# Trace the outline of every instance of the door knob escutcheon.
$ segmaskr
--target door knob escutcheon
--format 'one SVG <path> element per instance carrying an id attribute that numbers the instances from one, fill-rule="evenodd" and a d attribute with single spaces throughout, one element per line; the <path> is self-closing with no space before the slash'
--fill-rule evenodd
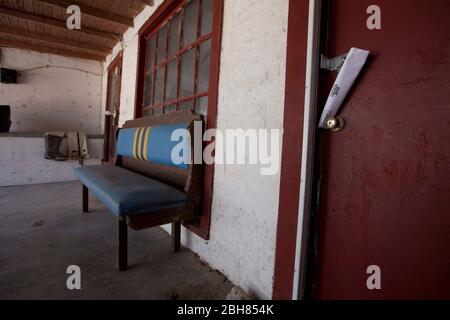
<path id="1" fill-rule="evenodd" d="M 338 116 L 335 118 L 331 118 L 327 120 L 326 125 L 327 129 L 333 132 L 339 132 L 343 130 L 345 126 L 345 121 L 342 117 Z"/>

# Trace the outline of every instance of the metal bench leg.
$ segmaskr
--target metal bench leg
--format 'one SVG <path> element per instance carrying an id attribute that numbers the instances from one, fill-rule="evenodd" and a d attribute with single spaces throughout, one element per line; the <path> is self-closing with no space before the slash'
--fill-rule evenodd
<path id="1" fill-rule="evenodd" d="M 181 222 L 173 222 L 172 225 L 172 249 L 174 253 L 176 253 L 180 251 L 181 247 Z"/>
<path id="2" fill-rule="evenodd" d="M 89 192 L 88 188 L 84 185 L 83 184 L 82 198 L 82 202 L 83 212 L 85 213 L 89 212 Z"/>
<path id="3" fill-rule="evenodd" d="M 127 269 L 127 235 L 128 227 L 124 219 L 119 219 L 118 224 L 118 267 L 119 271 L 126 271 Z"/>

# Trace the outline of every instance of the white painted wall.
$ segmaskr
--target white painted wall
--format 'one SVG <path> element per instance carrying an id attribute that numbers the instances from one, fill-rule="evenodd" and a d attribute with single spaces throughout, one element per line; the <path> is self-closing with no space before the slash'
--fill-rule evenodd
<path id="1" fill-rule="evenodd" d="M 72 172 L 79 162 L 73 161 L 58 163 L 43 159 L 45 149 L 43 133 L 49 131 L 74 132 L 78 131 L 97 136 L 102 134 L 102 124 L 103 120 L 101 110 L 103 65 L 99 62 L 64 57 L 56 55 L 1 47 L 2 67 L 18 70 L 21 74 L 18 84 L 0 84 L 0 105 L 11 105 L 12 133 L 19 136 L 11 137 L 0 135 L 0 186 L 4 186 L 69 181 L 75 180 Z M 103 139 L 89 141 L 90 153 L 92 157 L 89 163 L 100 163 L 103 152 Z M 19 137 L 22 133 L 37 133 L 33 138 Z M 50 64 L 50 68 L 39 68 Z"/>
<path id="2" fill-rule="evenodd" d="M 225 0 L 222 50 L 218 108 L 218 128 L 223 130 L 229 128 L 282 129 L 283 124 L 288 12 L 288 0 Z M 211 241 L 204 241 L 186 230 L 183 234 L 183 243 L 211 265 L 225 274 L 232 281 L 261 298 L 270 299 L 272 295 L 278 213 L 280 176 L 261 177 L 258 166 L 221 166 L 217 165 L 214 184 L 211 236 Z M 132 119 L 134 114 L 135 88 L 138 40 L 136 34 L 145 21 L 149 18 L 161 1 L 155 1 L 155 7 L 149 7 L 135 19 L 135 28 L 128 31 L 124 38 L 124 57 L 120 123 Z M 105 65 L 105 69 L 113 59 L 111 55 Z M 120 50 L 120 46 L 116 46 L 115 53 Z M 104 92 L 107 85 L 104 80 Z"/>
<path id="3" fill-rule="evenodd" d="M 19 78 L 19 84 L 0 84 L 0 105 L 11 105 L 12 123 L 11 132 L 28 133 L 54 131 L 73 132 L 80 131 L 95 135 L 101 134 L 101 100 L 102 64 L 98 62 L 64 57 L 56 55 L 6 48 L 1 48 L 2 60 L 2 67 L 18 70 L 21 74 Z M 53 67 L 28 71 L 24 71 L 49 64 Z"/>
<path id="4" fill-rule="evenodd" d="M 119 52 L 123 51 L 122 83 L 121 90 L 121 98 L 119 124 L 122 125 L 127 121 L 134 118 L 136 87 L 136 77 L 138 53 L 138 31 L 153 13 L 163 0 L 156 0 L 153 7 L 148 6 L 135 18 L 134 22 L 135 28 L 130 28 L 123 36 L 123 41 L 113 49 L 113 53 L 106 58 L 106 62 L 104 64 L 105 75 L 103 78 L 103 95 L 102 99 L 103 105 L 103 114 L 106 109 L 107 81 L 107 69 L 109 65 L 115 58 Z"/>
<path id="5" fill-rule="evenodd" d="M 0 187 L 7 186 L 38 184 L 58 182 L 77 181 L 73 174 L 73 170 L 79 166 L 78 161 L 73 161 L 59 162 L 44 159 L 44 154 L 45 142 L 44 138 L 30 137 L 0 137 Z M 92 158 L 84 162 L 88 165 L 95 164 L 100 164 L 103 156 L 103 139 L 94 139 L 88 141 L 88 147 Z M 64 145 L 61 150 L 64 151 Z"/>

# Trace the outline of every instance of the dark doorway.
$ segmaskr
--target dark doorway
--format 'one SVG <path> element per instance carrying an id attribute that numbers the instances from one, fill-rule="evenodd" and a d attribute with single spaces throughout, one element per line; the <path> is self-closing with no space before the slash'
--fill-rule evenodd
<path id="1" fill-rule="evenodd" d="M 119 125 L 120 107 L 121 78 L 122 70 L 122 56 L 121 52 L 111 64 L 108 69 L 107 99 L 106 102 L 105 127 L 105 139 L 104 158 L 104 162 L 113 162 L 115 158 L 115 149 L 116 139 L 115 135 L 116 129 Z"/>

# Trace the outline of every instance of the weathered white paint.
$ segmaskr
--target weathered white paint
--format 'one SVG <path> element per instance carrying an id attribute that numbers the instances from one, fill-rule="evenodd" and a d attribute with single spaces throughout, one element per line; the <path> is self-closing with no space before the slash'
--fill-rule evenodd
<path id="1" fill-rule="evenodd" d="M 97 135 L 101 133 L 101 99 L 102 63 L 79 59 L 68 58 L 60 56 L 16 49 L 1 48 L 2 60 L 2 66 L 17 70 L 22 74 L 19 78 L 19 84 L 0 84 L 0 105 L 11 105 L 12 123 L 11 132 L 30 133 L 41 133 L 49 131 L 56 131 L 71 132 L 82 131 L 91 134 Z M 33 70 L 29 69 L 49 65 L 55 67 Z M 88 73 L 79 70 L 89 71 Z"/>
<path id="2" fill-rule="evenodd" d="M 77 160 L 60 163 L 43 159 L 45 147 L 43 133 L 49 131 L 74 132 L 78 131 L 85 132 L 90 135 L 100 135 L 102 126 L 101 109 L 102 72 L 103 68 L 102 63 L 78 59 L 68 58 L 60 56 L 16 49 L 1 48 L 2 60 L 2 67 L 19 70 L 20 75 L 18 84 L 0 84 L 0 105 L 11 105 L 12 133 L 40 133 L 41 138 L 0 137 L 0 186 L 4 186 L 30 184 L 71 181 L 75 180 L 73 170 L 78 164 Z M 102 157 L 103 139 L 89 141 L 90 153 L 92 158 L 88 163 L 100 163 Z M 54 66 L 49 68 L 37 68 L 46 65 Z"/>
<path id="3" fill-rule="evenodd" d="M 225 0 L 218 110 L 218 129 L 232 128 L 279 129 L 283 128 L 288 9 L 288 0 Z M 279 198 L 280 176 L 261 177 L 258 166 L 216 166 L 213 200 L 211 235 L 211 241 L 204 241 L 188 231 L 183 231 L 183 243 L 208 263 L 221 271 L 235 283 L 261 298 L 271 298 L 272 294 Z M 135 88 L 137 57 L 137 31 L 162 1 L 155 1 L 155 7 L 147 9 L 135 19 L 135 29 L 131 29 L 125 34 L 123 74 L 120 123 L 134 117 Z M 105 69 L 113 57 L 107 59 Z M 119 45 L 114 52 L 121 50 Z"/>
<path id="4" fill-rule="evenodd" d="M 75 181 L 76 179 L 73 174 L 73 170 L 79 166 L 78 161 L 57 162 L 44 159 L 44 154 L 45 142 L 44 138 L 0 137 L 0 187 L 7 186 L 25 185 L 58 182 Z M 84 162 L 86 164 L 100 164 L 103 154 L 103 139 L 88 140 L 88 147 L 92 158 Z M 63 152 L 65 146 L 63 145 L 61 149 Z"/>
<path id="5" fill-rule="evenodd" d="M 119 52 L 123 52 L 122 80 L 121 93 L 119 124 L 123 125 L 126 121 L 134 118 L 136 89 L 136 77 L 138 54 L 138 31 L 153 13 L 162 1 L 160 0 L 156 0 L 153 7 L 148 6 L 135 18 L 134 22 L 135 28 L 130 28 L 123 36 L 123 42 L 118 44 L 113 50 L 113 53 L 107 57 L 104 66 L 105 73 L 103 79 L 103 104 L 102 111 L 104 115 L 106 108 L 107 80 L 107 69 L 109 65 L 116 57 Z"/>

